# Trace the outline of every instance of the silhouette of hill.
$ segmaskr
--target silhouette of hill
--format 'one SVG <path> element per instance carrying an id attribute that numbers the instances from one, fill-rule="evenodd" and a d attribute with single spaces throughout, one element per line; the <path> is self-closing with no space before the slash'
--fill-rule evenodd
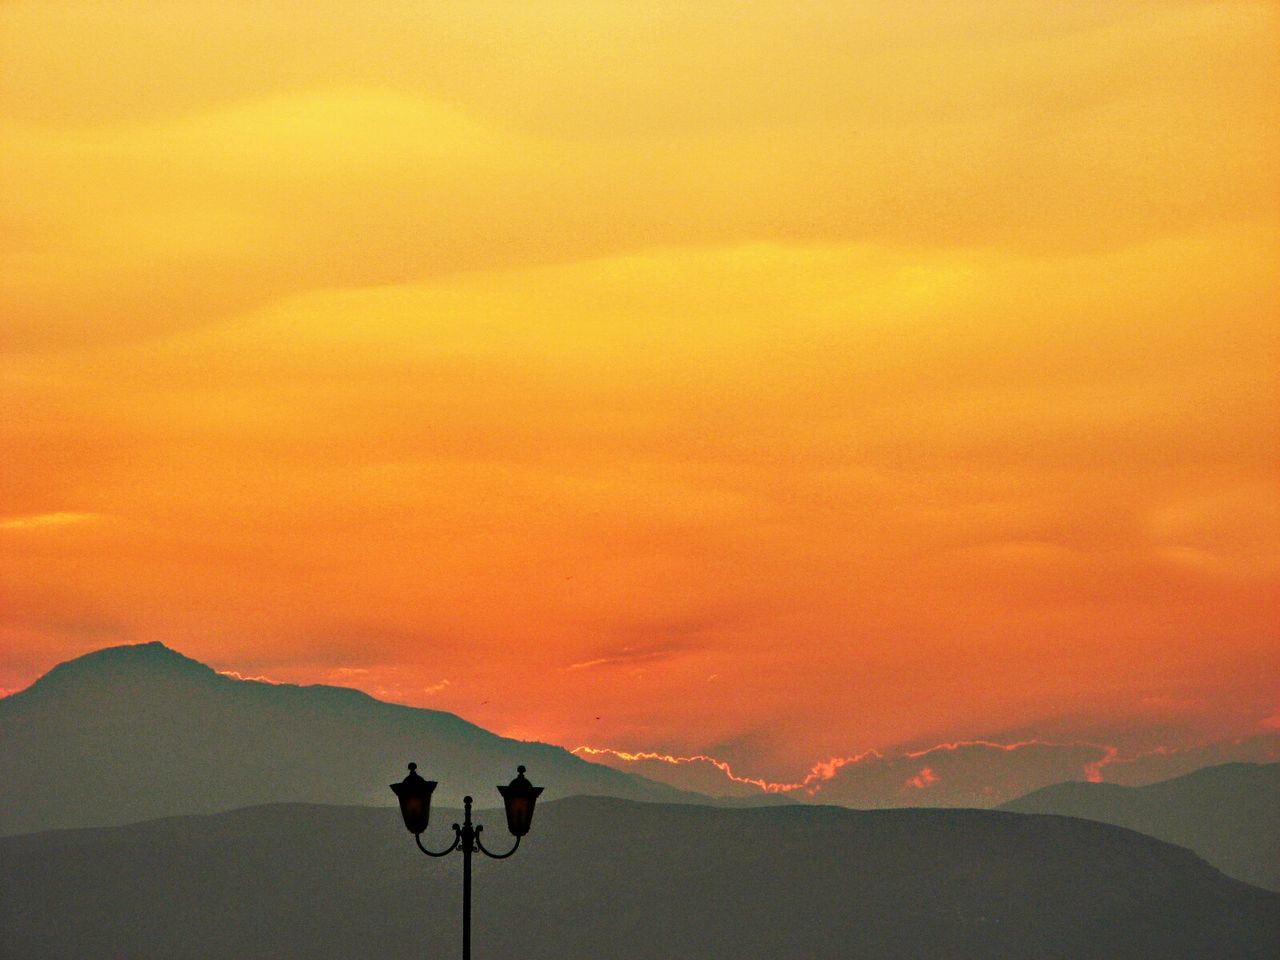
<path id="1" fill-rule="evenodd" d="M 406 762 L 413 759 L 440 784 L 437 798 L 459 804 L 464 793 L 496 798 L 495 784 L 508 782 L 521 762 L 536 780 L 550 784 L 546 797 L 585 794 L 669 801 L 705 798 L 582 760 L 556 746 L 505 739 L 448 713 L 384 703 L 358 691 L 341 687 L 280 685 L 229 678 L 156 642 L 102 650 L 56 666 L 28 689 L 0 700 L 0 834 L 64 827 L 112 825 L 172 814 L 203 813 L 275 801 L 388 804 L 395 802 L 386 785 L 404 775 Z"/>
<path id="2" fill-rule="evenodd" d="M 1280 764 L 1232 763 L 1203 768 L 1186 775 L 1150 785 L 1130 787 L 1104 783 L 1066 782 L 1038 790 L 1001 806 L 1002 810 L 1027 813 L 1048 813 L 1082 818 L 1129 828 L 1190 849 L 1228 875 L 1268 889 L 1280 891 Z"/>
<path id="3" fill-rule="evenodd" d="M 1225 877 L 1187 851 L 1134 832 L 1078 819 L 955 809 L 856 810 L 801 805 L 750 809 L 638 803 L 606 798 L 573 798 L 539 805 L 531 834 L 511 861 L 475 863 L 474 954 L 485 957 L 739 960 L 743 958 L 1018 958 L 1022 960 L 1280 957 L 1280 896 Z M 110 828 L 43 833 L 0 839 L 0 923 L 6 960 L 57 960 L 93 956 L 233 960 L 289 956 L 325 960 L 370 956 L 454 956 L 459 944 L 460 856 L 430 861 L 417 852 L 394 810 L 289 804 Z M 456 812 L 435 813 L 427 841 L 439 847 Z M 500 811 L 480 812 L 502 850 Z"/>

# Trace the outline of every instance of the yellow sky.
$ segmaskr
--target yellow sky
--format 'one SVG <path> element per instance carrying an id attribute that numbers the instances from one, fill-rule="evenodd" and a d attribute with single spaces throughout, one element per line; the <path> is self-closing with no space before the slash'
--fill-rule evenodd
<path id="1" fill-rule="evenodd" d="M 0 407 L 1 687 L 20 688 L 55 662 L 111 643 L 159 640 L 215 665 L 292 680 L 345 682 L 407 702 L 450 709 L 499 731 L 563 743 L 710 751 L 782 777 L 826 756 L 931 739 L 1056 729 L 1175 742 L 1253 734 L 1278 713 L 1280 346 L 1280 21 L 1274 3 L 871 0 L 837 3 L 311 3 L 152 2 L 0 4 Z"/>

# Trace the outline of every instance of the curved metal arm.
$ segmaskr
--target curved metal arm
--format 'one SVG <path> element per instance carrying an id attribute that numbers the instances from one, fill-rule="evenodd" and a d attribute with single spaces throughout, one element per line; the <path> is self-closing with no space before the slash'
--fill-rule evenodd
<path id="1" fill-rule="evenodd" d="M 428 849 L 423 845 L 420 834 L 415 834 L 415 841 L 420 851 L 430 857 L 442 857 L 447 855 L 457 849 L 459 845 L 461 837 L 461 832 L 458 825 L 454 823 L 453 828 L 455 832 L 455 836 L 453 842 L 448 848 L 438 852 L 434 852 Z"/>
<path id="2" fill-rule="evenodd" d="M 496 854 L 484 847 L 479 834 L 482 827 L 477 827 L 476 830 L 475 842 L 478 849 L 487 856 L 494 859 L 504 859 L 509 857 L 515 853 L 520 844 L 520 837 L 515 837 L 515 844 L 508 852 L 500 854 Z"/>

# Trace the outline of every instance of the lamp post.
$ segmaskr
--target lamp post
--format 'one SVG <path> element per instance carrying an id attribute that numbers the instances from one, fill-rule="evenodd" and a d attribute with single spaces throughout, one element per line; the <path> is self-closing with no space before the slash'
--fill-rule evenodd
<path id="1" fill-rule="evenodd" d="M 471 823 L 472 796 L 464 796 L 464 823 L 452 825 L 454 840 L 450 846 L 440 851 L 432 851 L 423 844 L 421 837 L 428 826 L 431 798 L 437 782 L 424 780 L 416 771 L 417 763 L 408 763 L 409 772 L 402 782 L 389 785 L 399 800 L 400 808 L 406 828 L 413 834 L 418 848 L 429 857 L 442 857 L 459 850 L 463 855 L 463 909 L 462 960 L 470 960 L 471 876 L 471 855 L 477 851 L 493 859 L 505 859 L 514 854 L 530 827 L 536 800 L 544 788 L 534 786 L 524 777 L 526 767 L 518 765 L 516 777 L 507 785 L 497 785 L 503 799 L 508 828 L 516 842 L 506 853 L 494 853 L 485 847 L 479 837 L 484 826 Z"/>

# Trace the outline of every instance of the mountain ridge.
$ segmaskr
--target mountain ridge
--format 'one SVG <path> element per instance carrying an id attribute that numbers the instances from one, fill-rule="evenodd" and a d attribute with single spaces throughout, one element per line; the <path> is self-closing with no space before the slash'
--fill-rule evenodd
<path id="1" fill-rule="evenodd" d="M 107 648 L 58 665 L 27 688 L 0 700 L 0 836 L 57 827 L 98 826 L 280 801 L 304 801 L 391 804 L 388 783 L 403 776 L 406 763 L 413 759 L 441 783 L 437 797 L 446 803 L 510 779 L 519 763 L 551 785 L 552 796 L 573 793 L 617 795 L 639 800 L 698 801 L 711 799 L 586 761 L 555 745 L 504 738 L 451 713 L 388 703 L 351 688 L 270 683 L 229 677 L 162 644 L 153 643 Z"/>
<path id="2" fill-rule="evenodd" d="M 571 797 L 538 805 L 532 829 L 512 861 L 476 863 L 474 936 L 477 955 L 543 959 L 608 955 L 616 960 L 695 955 L 705 960 L 798 956 L 819 960 L 849 957 L 1058 960 L 1137 960 L 1155 956 L 1176 960 L 1218 956 L 1262 960 L 1280 952 L 1280 896 L 1225 877 L 1189 851 L 1126 829 L 1071 818 L 959 809 L 856 810 L 824 805 L 738 809 L 692 804 L 645 803 L 606 797 Z M 0 837 L 0 881 L 13 894 L 0 900 L 0 922 L 12 960 L 68 960 L 92 954 L 235 960 L 288 956 L 333 960 L 368 956 L 369 943 L 394 954 L 422 952 L 424 931 L 441 956 L 457 953 L 459 859 L 423 859 L 392 808 L 274 804 L 209 815 L 176 817 L 125 826 Z M 438 847 L 455 812 L 444 807 L 435 815 L 426 840 Z M 479 811 L 476 819 L 503 835 L 499 811 Z"/>
<path id="3" fill-rule="evenodd" d="M 1194 850 L 1227 875 L 1275 891 L 1280 891 L 1280 763 L 1233 762 L 1203 768 L 1167 780 L 1140 786 L 1070 781 L 1042 788 L 997 807 L 1009 812 L 1068 816 L 1127 828 Z"/>
<path id="4" fill-rule="evenodd" d="M 82 679 L 87 676 L 101 676 L 104 670 L 116 673 L 128 671 L 161 670 L 171 675 L 202 681 L 258 684 L 269 687 L 319 691 L 329 691 L 393 706 L 405 706 L 384 701 L 356 688 L 327 684 L 301 684 L 265 680 L 226 673 L 185 655 L 160 641 L 151 641 L 137 644 L 119 645 L 100 649 L 57 664 L 27 687 L 0 699 L 11 699 L 34 693 L 39 694 Z M 436 713 L 447 713 L 429 708 L 409 707 Z"/>

